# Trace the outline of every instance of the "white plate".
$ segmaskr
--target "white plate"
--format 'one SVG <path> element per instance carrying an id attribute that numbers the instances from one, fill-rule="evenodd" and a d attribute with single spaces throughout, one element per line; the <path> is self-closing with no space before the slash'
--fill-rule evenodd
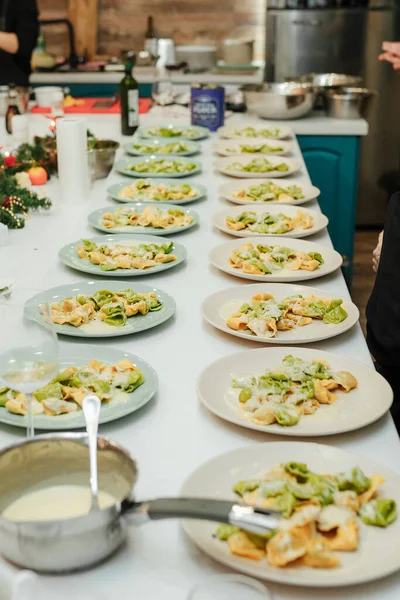
<path id="1" fill-rule="evenodd" d="M 174 262 L 161 263 L 153 267 L 144 270 L 136 269 L 117 269 L 113 271 L 105 271 L 100 268 L 100 265 L 94 264 L 88 259 L 83 259 L 78 256 L 76 249 L 77 246 L 82 245 L 82 240 L 78 240 L 61 248 L 58 255 L 61 261 L 66 265 L 81 272 L 104 277 L 136 277 L 154 274 L 173 268 L 186 260 L 187 253 L 185 247 L 178 243 L 174 243 L 172 253 L 176 254 L 177 258 Z M 127 242 L 134 245 L 147 244 L 169 244 L 170 240 L 156 236 L 137 234 L 120 234 L 116 233 L 115 235 L 97 236 L 89 239 L 89 241 L 99 244 L 119 244 Z"/>
<path id="2" fill-rule="evenodd" d="M 107 403 L 102 403 L 99 420 L 101 424 L 119 419 L 137 410 L 146 404 L 156 393 L 158 386 L 158 377 L 153 368 L 141 358 L 116 348 L 81 344 L 70 346 L 60 345 L 60 371 L 70 366 L 81 367 L 88 364 L 92 358 L 108 365 L 113 364 L 121 360 L 128 359 L 144 373 L 144 383 L 128 395 L 125 401 L 112 400 Z M 38 415 L 34 416 L 34 422 L 35 430 L 48 430 L 53 431 L 85 428 L 85 420 L 81 409 L 75 412 L 56 416 Z M 12 414 L 4 407 L 0 407 L 0 422 L 14 426 L 26 428 L 26 418 L 20 415 Z"/>
<path id="3" fill-rule="evenodd" d="M 168 142 L 179 141 L 183 139 L 187 139 L 190 141 L 195 141 L 207 138 L 209 135 L 209 130 L 204 127 L 196 125 L 183 125 L 171 123 L 166 124 L 156 124 L 150 127 L 142 128 L 144 127 L 139 128 L 138 135 L 143 138 L 154 139 L 156 138 Z M 175 129 L 179 129 L 182 131 L 181 135 L 172 137 L 155 136 L 148 131 L 156 127 L 158 128 Z M 192 137 L 187 137 L 185 131 L 189 129 L 193 129 L 197 131 L 197 135 Z"/>
<path id="4" fill-rule="evenodd" d="M 124 198 L 118 195 L 121 190 L 129 185 L 132 185 L 132 181 L 123 181 L 112 185 L 107 189 L 107 193 L 115 200 L 122 203 L 131 203 L 135 202 L 157 204 L 158 202 L 163 203 L 163 202 L 178 205 L 189 203 L 199 200 L 205 197 L 207 192 L 206 188 L 198 183 L 190 185 L 196 193 L 195 197 L 180 199 L 182 200 L 166 200 L 162 201 L 148 200 L 139 195 L 137 198 Z M 144 177 L 153 185 L 163 185 L 161 184 L 178 185 L 187 184 L 187 182 L 177 182 L 176 179 L 154 179 Z"/>
<path id="5" fill-rule="evenodd" d="M 155 147 L 162 147 L 171 143 L 175 143 L 172 138 L 171 141 L 156 138 L 152 140 L 139 139 L 135 139 L 131 142 L 124 145 L 123 148 L 126 153 L 133 156 L 149 156 L 151 153 L 138 150 L 133 147 L 137 145 L 154 148 Z M 185 140 L 179 139 L 175 141 L 177 143 L 181 142 L 186 144 L 188 150 L 184 151 L 171 153 L 154 152 L 158 156 L 166 157 L 181 156 L 190 156 L 199 152 L 200 148 L 198 143 Z"/>
<path id="6" fill-rule="evenodd" d="M 359 319 L 359 310 L 351 300 L 341 295 L 333 295 L 312 287 L 289 284 L 260 284 L 246 285 L 222 290 L 207 297 L 202 304 L 202 315 L 214 327 L 231 335 L 256 342 L 281 345 L 290 344 L 302 344 L 311 343 L 334 337 L 343 333 L 355 325 Z M 326 324 L 319 320 L 314 319 L 310 325 L 299 327 L 285 331 L 278 331 L 275 338 L 257 336 L 250 331 L 237 331 L 227 327 L 226 320 L 233 314 L 245 303 L 251 303 L 251 298 L 255 293 L 271 293 L 279 301 L 291 296 L 298 295 L 307 296 L 313 294 L 318 297 L 332 299 L 343 298 L 343 307 L 348 314 L 347 318 L 339 324 Z"/>
<path id="7" fill-rule="evenodd" d="M 115 163 L 115 169 L 121 174 L 141 179 L 152 178 L 179 178 L 188 177 L 196 174 L 201 171 L 201 166 L 197 161 L 187 158 L 174 156 L 166 157 L 154 155 L 144 157 L 129 158 L 125 157 Z M 166 172 L 138 172 L 130 170 L 127 167 L 134 164 L 153 162 L 155 160 L 173 160 L 182 162 L 195 164 L 195 168 L 193 170 L 185 172 L 170 173 Z"/>
<path id="8" fill-rule="evenodd" d="M 275 122 L 267 121 L 263 122 L 255 125 L 254 123 L 242 123 L 235 126 L 234 125 L 228 126 L 224 126 L 218 129 L 218 133 L 219 137 L 224 138 L 245 140 L 250 139 L 236 133 L 234 131 L 238 129 L 242 130 L 247 127 L 251 127 L 258 131 L 269 129 L 274 130 L 279 129 L 278 135 L 271 137 L 257 136 L 256 139 L 260 140 L 293 138 L 293 132 L 290 127 L 283 125 L 279 125 Z"/>
<path id="9" fill-rule="evenodd" d="M 235 570 L 243 572 L 258 578 L 290 585 L 329 588 L 365 583 L 383 577 L 400 569 L 400 517 L 386 528 L 366 526 L 361 522 L 360 531 L 360 548 L 354 552 L 338 552 L 342 566 L 332 569 L 316 569 L 304 567 L 288 567 L 281 569 L 269 565 L 266 559 L 255 561 L 231 555 L 227 544 L 213 537 L 216 527 L 215 523 L 196 521 L 184 521 L 183 525 L 186 532 L 197 546 L 211 557 Z M 310 469 L 318 473 L 335 473 L 345 471 L 357 465 L 368 475 L 381 474 L 386 480 L 382 488 L 383 497 L 395 499 L 400 504 L 400 476 L 366 457 L 324 444 L 285 441 L 287 442 L 258 443 L 217 456 L 196 469 L 186 480 L 181 490 L 182 496 L 238 499 L 232 492 L 232 486 L 239 480 L 252 478 L 262 470 L 268 470 L 277 464 L 293 461 L 306 463 Z M 346 598 L 346 593 L 339 594 L 330 598 Z M 360 589 L 360 599 L 364 595 Z M 319 598 L 325 597 L 322 591 Z"/>
<path id="10" fill-rule="evenodd" d="M 251 162 L 255 157 L 251 155 L 247 155 L 245 156 L 238 156 L 221 158 L 215 161 L 214 165 L 218 171 L 228 176 L 249 179 L 258 179 L 263 177 L 280 178 L 289 176 L 297 172 L 301 169 L 300 163 L 296 160 L 284 157 L 270 156 L 266 159 L 273 165 L 277 165 L 285 162 L 289 167 L 288 171 L 283 172 L 276 170 L 255 173 L 242 171 L 229 170 L 228 167 L 234 163 L 240 163 L 245 165 Z"/>
<path id="11" fill-rule="evenodd" d="M 324 351 L 307 348 L 279 347 L 242 351 L 217 360 L 201 372 L 197 384 L 197 390 L 202 403 L 212 412 L 222 419 L 249 429 L 285 436 L 316 436 L 337 434 L 358 429 L 376 421 L 388 411 L 393 401 L 393 392 L 386 380 L 373 369 L 351 359 Z M 246 418 L 244 411 L 239 408 L 237 399 L 230 393 L 232 375 L 249 374 L 260 376 L 267 370 L 272 370 L 280 366 L 284 357 L 289 354 L 305 360 L 322 359 L 328 362 L 333 371 L 348 371 L 358 380 L 358 386 L 348 393 L 337 392 L 338 400 L 331 405 L 321 405 L 313 415 L 304 415 L 295 426 L 285 427 L 278 424 L 266 425 L 259 425 Z"/>
<path id="12" fill-rule="evenodd" d="M 136 203 L 126 204 L 125 208 L 141 213 L 147 208 L 151 206 L 157 209 L 170 210 L 181 210 L 187 216 L 193 217 L 193 221 L 189 224 L 179 227 L 175 226 L 171 226 L 167 229 L 143 226 L 124 226 L 110 229 L 103 226 L 103 214 L 116 212 L 119 209 L 107 207 L 92 212 L 88 217 L 88 221 L 92 227 L 109 234 L 120 233 L 154 235 L 161 236 L 179 233 L 193 227 L 198 224 L 199 220 L 198 213 L 192 210 L 183 209 L 173 204 L 167 204 L 156 202 L 152 203 Z"/>
<path id="13" fill-rule="evenodd" d="M 124 326 L 120 327 L 109 326 L 106 330 L 85 330 L 85 326 L 75 327 L 69 324 L 61 325 L 55 324 L 55 333 L 74 337 L 93 338 L 116 337 L 138 333 L 162 324 L 174 315 L 176 306 L 173 298 L 165 292 L 157 288 L 137 282 L 131 284 L 121 281 L 90 281 L 86 280 L 71 284 L 51 288 L 32 297 L 27 305 L 27 313 L 38 322 L 42 322 L 42 318 L 37 306 L 44 302 L 57 303 L 67 298 L 81 294 L 90 295 L 100 290 L 118 291 L 129 287 L 139 293 L 148 293 L 153 291 L 163 303 L 161 310 L 129 318 Z"/>
<path id="14" fill-rule="evenodd" d="M 222 231 L 236 237 L 252 237 L 257 238 L 266 235 L 261 233 L 252 232 L 247 228 L 243 230 L 236 231 L 227 227 L 226 220 L 227 216 L 236 217 L 245 212 L 253 212 L 257 214 L 269 213 L 273 215 L 281 213 L 291 218 L 295 217 L 299 210 L 313 217 L 314 221 L 313 227 L 306 229 L 296 228 L 284 234 L 266 234 L 276 238 L 302 238 L 310 236 L 322 230 L 328 225 L 328 221 L 327 217 L 318 211 L 306 209 L 301 209 L 288 205 L 282 204 L 279 206 L 251 205 L 247 205 L 225 209 L 217 213 L 213 217 L 213 224 Z"/>
<path id="15" fill-rule="evenodd" d="M 215 151 L 222 156 L 235 156 L 239 155 L 250 156 L 254 156 L 287 155 L 292 151 L 292 142 L 274 140 L 272 139 L 268 140 L 257 138 L 244 138 L 240 140 L 221 141 L 216 144 Z M 265 144 L 274 149 L 273 151 L 263 152 L 246 152 L 242 151 L 241 147 L 243 144 L 252 146 L 254 145 Z"/>
<path id="16" fill-rule="evenodd" d="M 343 259 L 341 255 L 330 247 L 305 240 L 300 240 L 295 238 L 285 239 L 269 236 L 261 236 L 257 238 L 253 237 L 248 237 L 223 243 L 213 248 L 210 253 L 209 258 L 210 262 L 217 268 L 233 276 L 245 279 L 261 282 L 300 282 L 321 277 L 335 271 L 342 265 Z M 273 274 L 259 275 L 245 273 L 239 268 L 234 268 L 229 265 L 228 260 L 231 255 L 232 251 L 248 242 L 254 245 L 261 244 L 268 246 L 275 245 L 287 247 L 305 252 L 316 252 L 320 253 L 324 260 L 324 264 L 321 265 L 314 271 L 299 270 L 295 271 L 285 268 Z"/>
<path id="17" fill-rule="evenodd" d="M 233 195 L 241 189 L 247 189 L 251 186 L 257 186 L 261 184 L 271 182 L 276 185 L 283 188 L 294 185 L 300 187 L 304 195 L 304 198 L 295 200 L 289 203 L 292 205 L 300 205 L 315 199 L 321 194 L 320 189 L 310 184 L 294 180 L 291 180 L 286 182 L 279 179 L 261 178 L 250 181 L 247 179 L 232 181 L 222 184 L 219 188 L 219 194 L 224 198 L 235 204 L 250 204 L 268 206 L 276 204 L 280 205 L 284 203 L 276 200 L 272 201 L 262 202 L 243 200 L 238 199 Z"/>

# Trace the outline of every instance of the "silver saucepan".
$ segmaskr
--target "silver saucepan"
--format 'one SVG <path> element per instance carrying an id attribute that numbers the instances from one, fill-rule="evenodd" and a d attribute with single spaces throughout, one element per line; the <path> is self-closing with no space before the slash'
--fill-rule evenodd
<path id="1" fill-rule="evenodd" d="M 23 567 L 44 572 L 63 572 L 91 567 L 111 555 L 125 540 L 128 523 L 138 524 L 151 520 L 171 518 L 187 518 L 229 523 L 255 533 L 266 533 L 278 527 L 279 514 L 269 511 L 238 504 L 230 500 L 223 500 L 192 498 L 165 498 L 141 502 L 136 502 L 132 497 L 132 490 L 137 478 L 137 465 L 128 452 L 112 441 L 98 437 L 98 467 L 99 489 L 109 493 L 118 499 L 118 503 L 106 509 L 95 511 L 77 518 L 53 521 L 21 522 L 12 522 L 0 516 L 0 552 L 9 560 Z M 56 485 L 89 485 L 89 455 L 86 434 L 62 433 L 42 435 L 10 446 L 0 452 L 0 514 L 14 501 L 28 492 Z"/>

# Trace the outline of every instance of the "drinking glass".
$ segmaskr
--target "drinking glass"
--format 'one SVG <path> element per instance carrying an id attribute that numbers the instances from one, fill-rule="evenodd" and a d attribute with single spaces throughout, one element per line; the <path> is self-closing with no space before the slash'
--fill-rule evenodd
<path id="1" fill-rule="evenodd" d="M 32 300 L 41 290 L 26 288 L 19 288 L 13 286 L 0 290 L 0 385 L 25 395 L 25 400 L 20 398 L 21 402 L 21 415 L 25 412 L 27 427 L 27 437 L 34 437 L 34 423 L 32 401 L 32 393 L 51 381 L 58 372 L 59 367 L 58 348 L 58 342 L 51 314 L 51 305 L 44 301 Z"/>

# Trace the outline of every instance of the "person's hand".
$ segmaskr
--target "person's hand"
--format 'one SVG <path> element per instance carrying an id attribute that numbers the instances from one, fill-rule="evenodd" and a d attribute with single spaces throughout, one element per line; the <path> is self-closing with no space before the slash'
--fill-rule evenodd
<path id="1" fill-rule="evenodd" d="M 373 252 L 372 265 L 373 263 L 373 270 L 376 272 L 378 268 L 379 264 L 382 247 L 383 240 L 383 236 L 384 232 L 382 231 L 379 235 L 378 239 L 378 243 L 376 247 Z"/>
<path id="2" fill-rule="evenodd" d="M 383 52 L 378 57 L 380 61 L 385 61 L 390 63 L 395 71 L 400 71 L 400 42 L 383 42 L 382 47 Z"/>

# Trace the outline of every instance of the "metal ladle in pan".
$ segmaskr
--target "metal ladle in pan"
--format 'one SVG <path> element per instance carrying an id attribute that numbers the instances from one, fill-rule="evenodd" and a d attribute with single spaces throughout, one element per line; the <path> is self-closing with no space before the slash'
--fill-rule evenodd
<path id="1" fill-rule="evenodd" d="M 1 517 L 1 512 L 15 500 L 35 489 L 57 485 L 87 485 L 89 469 L 88 439 L 86 434 L 62 433 L 42 435 L 17 443 L 0 451 L 0 552 L 9 560 L 23 567 L 39 571 L 56 573 L 91 567 L 111 555 L 126 539 L 128 523 L 138 524 L 152 520 L 172 518 L 188 518 L 228 523 L 258 534 L 263 534 L 277 528 L 279 521 L 278 513 L 239 504 L 231 500 L 223 500 L 192 498 L 165 498 L 141 502 L 132 499 L 132 490 L 137 478 L 137 465 L 129 453 L 116 443 L 101 437 L 97 437 L 98 489 L 113 495 L 118 501 L 107 509 L 92 510 L 87 514 L 80 517 L 54 521 L 36 522 L 12 522 Z"/>

